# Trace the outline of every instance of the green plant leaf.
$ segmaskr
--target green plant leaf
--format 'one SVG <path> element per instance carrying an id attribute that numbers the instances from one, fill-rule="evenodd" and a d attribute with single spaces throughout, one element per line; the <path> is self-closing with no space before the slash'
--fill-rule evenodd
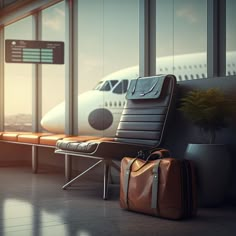
<path id="1" fill-rule="evenodd" d="M 210 134 L 215 136 L 215 132 L 227 126 L 227 118 L 231 117 L 235 108 L 235 103 L 232 99 L 225 96 L 223 92 L 219 89 L 215 88 L 211 88 L 207 90 L 194 90 L 190 91 L 187 95 L 180 100 L 181 104 L 179 110 L 183 112 L 186 117 L 196 125 L 206 132 Z"/>

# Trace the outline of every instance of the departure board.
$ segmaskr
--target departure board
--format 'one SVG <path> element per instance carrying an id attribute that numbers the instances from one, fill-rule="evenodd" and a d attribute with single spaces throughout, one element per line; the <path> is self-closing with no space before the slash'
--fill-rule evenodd
<path id="1" fill-rule="evenodd" d="M 5 61 L 8 63 L 28 63 L 49 64 L 64 64 L 64 42 L 48 41 L 23 40 L 11 40 L 7 39 L 6 41 L 5 39 Z"/>

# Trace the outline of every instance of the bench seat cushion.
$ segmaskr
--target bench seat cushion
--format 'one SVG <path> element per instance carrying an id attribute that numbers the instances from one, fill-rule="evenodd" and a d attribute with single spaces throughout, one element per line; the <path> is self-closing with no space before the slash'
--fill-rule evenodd
<path id="1" fill-rule="evenodd" d="M 105 137 L 94 139 L 94 136 L 93 139 L 85 141 L 78 141 L 66 140 L 67 139 L 60 140 L 56 143 L 56 147 L 62 150 L 73 151 L 87 153 L 93 153 L 96 149 L 99 144 L 100 143 L 104 141 L 114 141 L 114 138 L 106 137 Z M 82 135 L 80 139 L 81 140 L 82 140 Z"/>
<path id="2" fill-rule="evenodd" d="M 22 134 L 29 134 L 29 132 L 2 132 L 0 138 L 2 139 L 0 140 L 6 141 L 17 142 L 18 140 L 18 136 Z"/>
<path id="3" fill-rule="evenodd" d="M 23 143 L 35 144 L 39 144 L 40 137 L 53 135 L 50 133 L 28 133 L 26 134 L 19 134 L 18 137 L 17 141 Z"/>
<path id="4" fill-rule="evenodd" d="M 57 141 L 62 139 L 65 138 L 70 137 L 70 136 L 63 134 L 55 134 L 57 135 L 41 136 L 39 139 L 39 143 L 40 145 L 55 146 Z"/>
<path id="5" fill-rule="evenodd" d="M 63 141 L 76 142 L 83 142 L 91 140 L 96 140 L 102 138 L 101 136 L 71 136 L 73 137 L 69 137 L 63 138 Z"/>

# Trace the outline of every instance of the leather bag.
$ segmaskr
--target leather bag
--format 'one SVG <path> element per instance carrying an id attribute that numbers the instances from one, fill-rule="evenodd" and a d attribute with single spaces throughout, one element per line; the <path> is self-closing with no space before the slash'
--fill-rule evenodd
<path id="1" fill-rule="evenodd" d="M 173 158 L 163 158 L 168 151 L 164 149 L 152 152 L 146 160 L 143 160 L 138 158 L 124 157 L 121 162 L 120 185 L 120 204 L 121 208 L 160 217 L 171 219 L 178 219 L 187 218 L 196 215 L 197 208 L 196 191 L 196 180 L 194 168 L 191 162 L 187 160 L 180 160 Z M 149 160 L 154 155 L 159 158 L 155 160 Z"/>

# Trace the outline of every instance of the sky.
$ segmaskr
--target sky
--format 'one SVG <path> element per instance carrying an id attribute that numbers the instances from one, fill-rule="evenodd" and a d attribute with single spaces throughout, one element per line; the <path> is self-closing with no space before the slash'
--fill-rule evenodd
<path id="1" fill-rule="evenodd" d="M 94 87 L 97 82 L 106 75 L 115 71 L 139 64 L 139 0 L 79 0 L 78 33 L 78 69 L 79 83 L 78 88 L 79 94 Z M 207 7 L 206 0 L 157 0 L 156 37 L 156 53 L 158 57 L 198 52 L 206 52 L 206 36 L 207 30 L 206 25 Z M 32 70 L 33 66 L 30 64 L 15 64 L 5 63 L 5 114 L 31 113 L 32 89 Z M 56 105 L 64 100 L 65 92 L 65 65 L 43 65 L 43 114 Z M 67 31 L 65 28 L 65 20 L 64 3 L 62 2 L 43 11 L 43 40 L 61 41 L 65 41 L 65 35 Z M 31 17 L 26 18 L 5 28 L 5 39 L 32 39 L 32 28 Z M 227 50 L 236 50 L 236 34 L 234 25 L 236 21 L 235 11 L 236 7 L 236 1 L 232 0 L 227 0 Z"/>

